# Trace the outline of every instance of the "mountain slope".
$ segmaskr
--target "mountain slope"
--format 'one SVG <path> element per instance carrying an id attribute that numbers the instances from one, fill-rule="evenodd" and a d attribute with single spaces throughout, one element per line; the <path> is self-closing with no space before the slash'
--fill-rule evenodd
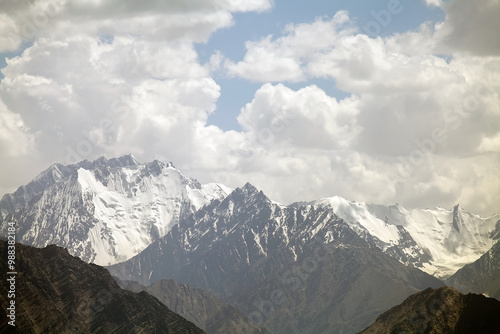
<path id="1" fill-rule="evenodd" d="M 460 291 L 466 293 L 470 292 L 483 294 L 500 300 L 500 242 L 497 242 L 493 247 L 476 261 L 463 267 L 447 280 L 447 283 L 455 287 Z"/>
<path id="2" fill-rule="evenodd" d="M 401 304 L 392 308 L 378 317 L 375 323 L 360 333 L 370 334 L 413 333 L 446 333 L 455 334 L 476 333 L 495 334 L 500 332 L 500 302 L 494 299 L 472 294 L 465 295 L 461 294 L 451 287 L 443 287 L 435 290 L 430 288 L 409 297 Z"/>
<path id="3" fill-rule="evenodd" d="M 157 298 L 169 308 L 186 319 L 191 321 L 204 330 L 209 334 L 239 333 L 244 334 L 262 334 L 269 333 L 267 330 L 256 327 L 240 312 L 222 301 L 213 295 L 200 288 L 193 288 L 184 284 L 179 284 L 172 280 L 161 280 L 149 286 L 145 287 L 135 282 L 129 281 L 118 281 L 119 285 L 124 288 L 136 292 L 145 291 Z"/>
<path id="4" fill-rule="evenodd" d="M 440 281 L 417 269 L 404 266 L 358 236 L 347 223 L 335 215 L 332 210 L 312 205 L 286 207 L 270 200 L 252 185 L 248 184 L 235 190 L 222 201 L 215 201 L 180 222 L 164 237 L 153 243 L 140 254 L 125 262 L 108 267 L 113 276 L 147 285 L 163 279 L 170 279 L 208 290 L 242 311 L 257 325 L 263 325 L 275 333 L 333 333 L 360 330 L 374 320 L 376 316 L 391 306 L 402 301 L 405 297 L 429 286 L 436 287 L 444 284 Z"/>
<path id="5" fill-rule="evenodd" d="M 330 249 L 327 258 L 314 257 L 314 251 L 307 252 L 288 268 L 274 273 L 264 281 L 230 298 L 232 302 L 245 312 L 258 324 L 262 323 L 274 333 L 352 333 L 364 328 L 380 314 L 391 306 L 400 302 L 410 294 L 430 286 L 437 287 L 443 285 L 440 281 L 416 269 L 404 266 L 379 251 L 365 247 L 355 247 L 344 245 Z"/>
<path id="6" fill-rule="evenodd" d="M 0 332 L 37 333 L 191 333 L 205 333 L 193 324 L 171 311 L 155 298 L 144 292 L 138 293 L 122 290 L 104 268 L 84 262 L 68 254 L 66 250 L 53 245 L 40 249 L 16 244 L 17 259 L 15 266 L 17 273 L 16 278 L 15 299 L 8 299 L 7 293 L 9 289 L 7 279 L 2 279 L 0 299 L 2 319 L 6 319 L 1 325 Z M 8 325 L 5 312 L 11 300 L 15 300 L 16 314 L 15 327 Z M 0 254 L 7 254 L 7 242 L 0 241 Z M 0 268 L 4 273 L 9 272 L 5 261 L 1 261 Z"/>
<path id="7" fill-rule="evenodd" d="M 18 242 L 37 247 L 43 247 L 49 244 L 55 244 L 68 249 L 71 254 L 79 257 L 85 261 L 103 265 L 108 265 L 127 260 L 147 247 L 150 243 L 166 234 L 179 220 L 182 216 L 194 211 L 214 199 L 223 199 L 230 190 L 225 186 L 214 184 L 202 185 L 196 181 L 185 176 L 171 165 L 156 161 L 140 165 L 131 155 L 115 159 L 101 158 L 93 162 L 84 161 L 70 166 L 54 164 L 27 185 L 19 188 L 14 194 L 5 195 L 0 202 L 0 216 L 2 220 L 13 220 L 18 222 L 16 234 Z M 6 237 L 8 227 L 2 223 L 0 230 L 0 236 Z"/>

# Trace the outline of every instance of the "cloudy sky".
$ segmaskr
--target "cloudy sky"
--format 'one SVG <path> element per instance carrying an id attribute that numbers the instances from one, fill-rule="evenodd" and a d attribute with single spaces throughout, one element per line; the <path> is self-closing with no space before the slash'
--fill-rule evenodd
<path id="1" fill-rule="evenodd" d="M 235 187 L 251 182 L 275 200 L 285 203 L 337 195 L 351 200 L 385 204 L 402 203 L 406 208 L 451 207 L 458 203 L 467 210 L 484 216 L 500 212 L 500 0 L 380 0 L 361 1 L 339 0 L 140 0 L 0 0 L 0 195 L 11 192 L 56 161 L 65 164 L 132 153 L 141 161 L 168 160 L 188 175 L 205 182 L 220 182 Z"/>

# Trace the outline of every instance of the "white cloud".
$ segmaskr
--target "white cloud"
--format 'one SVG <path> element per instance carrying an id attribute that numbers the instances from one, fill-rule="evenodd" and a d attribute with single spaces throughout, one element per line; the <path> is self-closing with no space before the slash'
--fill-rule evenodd
<path id="1" fill-rule="evenodd" d="M 444 59 L 428 53 L 435 46 L 429 41 L 427 47 L 422 48 L 424 40 L 431 40 L 432 31 L 425 25 L 421 26 L 421 31 L 409 33 L 384 39 L 379 37 L 373 38 L 358 32 L 346 12 L 340 12 L 330 19 L 320 18 L 310 24 L 288 25 L 284 36 L 274 39 L 270 36 L 258 41 L 246 42 L 247 52 L 243 60 L 236 63 L 230 61 L 225 65 L 229 75 L 236 76 L 260 82 L 295 82 L 317 77 L 335 79 L 338 88 L 348 92 L 363 93 L 378 93 L 413 90 L 415 91 L 434 90 L 441 81 L 455 81 L 460 74 L 454 73 Z M 414 41 L 412 46 L 410 41 Z"/>
<path id="2" fill-rule="evenodd" d="M 0 52 L 13 51 L 17 49 L 21 45 L 22 41 L 22 37 L 14 33 L 16 27 L 16 23 L 11 17 L 4 13 L 0 13 Z"/>
<path id="3" fill-rule="evenodd" d="M 439 7 L 442 6 L 443 2 L 443 0 L 425 0 L 425 1 L 427 5 Z"/>
<path id="4" fill-rule="evenodd" d="M 5 77 L 0 83 L 0 156 L 3 160 L 2 173 L 1 185 L 7 190 L 24 183 L 55 160 L 65 163 L 101 155 L 114 156 L 132 152 L 145 161 L 157 158 L 173 162 L 187 173 L 207 182 L 216 181 L 239 187 L 249 180 L 275 199 L 286 203 L 335 195 L 340 195 L 353 200 L 386 203 L 401 202 L 411 207 L 440 206 L 450 207 L 458 201 L 469 210 L 483 214 L 499 211 L 499 194 L 500 57 L 491 54 L 495 49 L 458 38 L 458 16 L 469 8 L 461 2 L 443 6 L 447 12 L 447 21 L 436 25 L 424 24 L 417 30 L 382 38 L 363 35 L 345 11 L 307 23 L 287 25 L 281 36 L 269 36 L 246 43 L 247 52 L 242 60 L 228 59 L 221 53 L 214 54 L 206 65 L 201 65 L 193 43 L 206 41 L 215 30 L 232 25 L 232 11 L 262 11 L 270 8 L 272 1 L 169 1 L 169 7 L 160 2 L 109 1 L 105 2 L 52 0 L 53 8 L 45 7 L 49 2 L 35 1 L 31 7 L 12 2 L 0 22 L 0 29 L 16 31 L 0 41 L 0 50 L 14 50 L 25 38 L 33 43 L 2 70 Z M 207 123 L 208 116 L 215 110 L 221 89 L 210 74 L 222 67 L 229 75 L 263 83 L 250 102 L 243 106 L 238 119 L 243 131 L 224 131 Z M 333 98 L 307 80 L 318 78 L 329 80 L 347 94 L 343 99 Z M 304 83 L 300 89 L 287 88 L 282 82 Z M 480 56 L 473 56 L 454 50 L 467 50 Z M 481 8 L 474 12 L 488 17 Z"/>
<path id="5" fill-rule="evenodd" d="M 268 10 L 272 7 L 274 1 L 270 0 L 255 0 L 251 1 L 243 0 L 221 0 L 215 3 L 222 5 L 222 7 L 232 11 L 239 11 L 243 12 L 250 11 L 255 11 L 260 12 Z"/>
<path id="6" fill-rule="evenodd" d="M 302 64 L 315 54 L 323 52 L 334 47 L 339 39 L 348 35 L 354 31 L 349 22 L 348 14 L 341 10 L 330 20 L 318 19 L 311 24 L 288 25 L 285 30 L 286 36 L 275 39 L 270 35 L 258 41 L 245 42 L 247 52 L 243 60 L 236 63 L 230 61 L 226 63 L 226 69 L 231 76 L 237 76 L 259 82 L 288 81 L 292 82 L 304 80 L 308 76 Z"/>
<path id="7" fill-rule="evenodd" d="M 325 190 L 355 199 L 389 201 L 401 201 L 412 206 L 450 206 L 459 201 L 473 209 L 487 210 L 489 204 L 491 213 L 500 209 L 491 198 L 499 199 L 500 193 L 491 187 L 476 188 L 478 179 L 484 180 L 487 172 L 495 172 L 489 167 L 500 161 L 496 143 L 500 128 L 499 98 L 500 86 L 500 57 L 474 57 L 459 53 L 443 54 L 443 26 L 451 27 L 452 22 L 438 23 L 435 28 L 425 23 L 417 30 L 386 37 L 370 37 L 357 31 L 344 12 L 329 20 L 321 18 L 310 24 L 290 25 L 281 37 L 268 36 L 261 40 L 247 43 L 247 52 L 243 60 L 226 66 L 229 74 L 257 81 L 283 82 L 305 81 L 311 78 L 329 78 L 335 80 L 337 88 L 354 95 L 341 101 L 328 102 L 315 86 L 294 92 L 281 85 L 265 85 L 255 94 L 255 99 L 242 110 L 239 121 L 255 138 L 264 138 L 274 119 L 281 119 L 285 112 L 294 116 L 286 128 L 267 136 L 269 145 L 259 151 L 262 156 L 255 168 L 272 171 L 276 181 L 266 179 L 261 181 L 263 187 L 283 189 L 277 183 L 293 183 L 301 191 L 290 189 L 275 191 L 284 201 L 300 194 L 309 198 L 322 194 L 329 196 Z M 353 106 L 347 127 L 338 127 L 336 110 L 343 105 Z M 496 185 L 500 179 L 497 172 L 486 178 Z M 288 179 L 290 161 L 294 161 L 293 178 Z M 473 191 L 485 201 L 476 202 L 471 195 Z M 475 170 L 470 172 L 471 157 L 483 163 L 473 163 Z M 325 157 L 332 157 L 330 167 L 326 168 Z M 459 8 L 465 12 L 467 6 Z"/>
<path id="8" fill-rule="evenodd" d="M 292 90 L 280 84 L 276 86 L 267 83 L 256 92 L 254 100 L 243 108 L 238 120 L 245 130 L 254 137 L 254 146 L 279 147 L 284 144 L 299 148 L 334 148 L 347 147 L 351 139 L 355 137 L 361 130 L 356 123 L 356 117 L 359 111 L 357 107 L 358 102 L 356 98 L 350 98 L 337 102 L 335 98 L 330 97 L 322 90 L 315 86 L 309 86 L 297 91 Z"/>
<path id="9" fill-rule="evenodd" d="M 236 63 L 227 62 L 225 67 L 231 76 L 237 76 L 254 81 L 261 82 L 269 81 L 270 77 L 274 81 L 300 81 L 304 79 L 304 75 L 300 67 L 300 62 L 289 55 L 288 56 L 286 51 L 282 51 L 274 47 L 270 35 L 264 39 L 258 42 L 249 42 L 245 43 L 248 51 L 245 57 L 244 61 Z"/>
<path id="10" fill-rule="evenodd" d="M 39 40 L 19 57 L 9 61 L 9 66 L 4 70 L 5 78 L 0 85 L 0 95 L 10 109 L 19 113 L 37 139 L 37 150 L 58 155 L 70 148 L 83 158 L 113 151 L 119 147 L 131 151 L 142 151 L 144 147 L 175 150 L 181 141 L 189 144 L 194 122 L 204 124 L 208 114 L 214 110 L 220 87 L 209 77 L 209 71 L 197 63 L 197 54 L 189 43 L 175 42 L 171 45 L 161 45 L 130 38 L 117 38 L 110 44 L 99 43 L 98 39 L 87 36 L 75 36 L 62 41 Z M 88 144 L 89 138 L 95 139 L 97 143 Z"/>
<path id="11" fill-rule="evenodd" d="M 0 99 L 0 146 L 1 158 L 6 157 L 13 157 L 26 155 L 30 150 L 33 144 L 33 139 L 28 132 L 27 128 L 19 114 L 15 114 L 9 111 L 3 102 Z"/>
<path id="12" fill-rule="evenodd" d="M 24 2 L 9 3 L 5 8 L 5 12 L 2 17 L 0 28 L 3 36 L 7 34 L 9 38 L 1 40 L 0 50 L 12 50 L 19 45 L 21 39 L 32 40 L 42 37 L 49 37 L 53 39 L 60 39 L 77 34 L 126 36 L 130 35 L 149 40 L 154 39 L 163 41 L 176 39 L 180 38 L 198 42 L 205 41 L 217 29 L 233 24 L 231 12 L 261 11 L 268 10 L 272 5 L 271 0 L 261 0 L 249 2 L 236 0 L 154 1 L 143 1 L 139 2 L 127 0 L 123 1 L 117 0 L 98 2 L 88 0 L 80 1 L 54 0 L 36 0 L 30 3 Z"/>
<path id="13" fill-rule="evenodd" d="M 67 164 L 79 159 L 93 159 L 101 155 L 113 156 L 133 152 L 146 161 L 161 155 L 181 165 L 189 166 L 198 154 L 217 153 L 213 146 L 223 146 L 225 138 L 231 136 L 212 126 L 206 126 L 207 115 L 215 109 L 215 102 L 220 94 L 220 88 L 210 76 L 210 68 L 200 65 L 193 43 L 204 41 L 216 30 L 232 24 L 232 12 L 269 10 L 272 2 L 265 0 L 248 2 L 219 0 L 209 1 L 177 1 L 161 2 L 109 1 L 105 2 L 51 0 L 31 2 L 9 2 L 3 14 L 0 29 L 7 30 L 8 39 L 0 40 L 1 50 L 14 50 L 24 39 L 33 43 L 18 56 L 7 61 L 7 66 L 1 70 L 5 78 L 0 83 L 1 119 L 2 134 L 0 142 L 2 160 L 21 162 L 25 171 L 18 174 L 20 168 L 14 164 L 2 164 L 2 174 L 13 176 L 8 180 L 2 179 L 2 189 L 15 187 L 27 182 L 40 170 L 56 160 Z M 224 137 L 209 144 L 208 136 Z"/>

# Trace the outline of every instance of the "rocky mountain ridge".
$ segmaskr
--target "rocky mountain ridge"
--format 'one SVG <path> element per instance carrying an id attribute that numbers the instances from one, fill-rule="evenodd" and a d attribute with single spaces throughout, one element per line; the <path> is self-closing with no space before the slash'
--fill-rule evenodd
<path id="1" fill-rule="evenodd" d="M 0 332 L 17 333 L 155 333 L 201 334 L 205 332 L 170 310 L 155 298 L 145 292 L 135 293 L 121 289 L 105 268 L 90 264 L 70 255 L 65 249 L 52 245 L 42 249 L 16 244 L 16 268 L 15 299 L 8 298 L 9 282 L 4 278 L 0 283 L 1 290 L 0 301 L 2 321 Z M 6 311 L 12 300 L 15 300 L 15 326 L 9 326 Z M 0 241 L 0 254 L 7 254 L 7 241 Z M 0 261 L 0 269 L 5 273 L 10 272 L 5 261 Z"/>
<path id="2" fill-rule="evenodd" d="M 500 333 L 500 301 L 480 295 L 474 294 L 463 295 L 451 287 L 444 287 L 437 289 L 428 289 L 410 296 L 402 303 L 392 308 L 378 317 L 375 323 L 359 333 L 368 334 L 413 333 L 448 333 L 455 334 L 478 333 L 493 334 Z"/>

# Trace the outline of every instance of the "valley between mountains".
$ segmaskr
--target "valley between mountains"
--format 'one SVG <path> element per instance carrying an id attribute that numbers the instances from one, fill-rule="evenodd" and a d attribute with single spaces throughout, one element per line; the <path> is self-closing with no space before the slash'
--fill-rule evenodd
<path id="1" fill-rule="evenodd" d="M 117 158 L 84 161 L 68 166 L 55 163 L 29 183 L 4 196 L 0 202 L 0 235 L 6 240 L 8 222 L 17 222 L 16 239 L 25 254 L 34 254 L 52 244 L 67 249 L 67 253 L 51 250 L 53 256 L 71 261 L 72 256 L 83 260 L 78 266 L 104 266 L 123 288 L 142 293 L 150 297 L 127 297 L 131 302 L 130 309 L 149 302 L 147 298 L 162 301 L 161 312 L 173 311 L 192 323 L 206 333 L 357 333 L 377 321 L 377 328 L 397 322 L 378 317 L 416 293 L 450 285 L 458 289 L 446 294 L 461 302 L 460 293 L 473 293 L 500 298 L 499 261 L 500 216 L 481 217 L 468 212 L 458 205 L 450 209 L 438 208 L 408 210 L 398 204 L 384 205 L 355 202 L 337 196 L 287 205 L 275 202 L 249 183 L 233 189 L 221 184 L 203 184 L 185 175 L 172 164 L 156 161 L 141 164 L 131 154 Z M 36 283 L 42 288 L 47 284 L 61 293 L 57 280 L 65 281 L 66 270 L 55 267 L 61 276 Z M 25 295 L 22 300 L 25 317 L 33 319 L 39 311 Z M 60 311 L 83 301 L 63 293 L 58 305 Z M 454 308 L 458 323 L 467 317 L 474 307 Z M 19 277 L 19 284 L 32 285 L 37 276 L 27 272 Z M 97 328 L 107 328 L 107 316 L 99 317 Z M 67 289 L 86 289 L 73 280 Z M 29 262 L 29 272 L 36 273 L 37 262 Z M 155 329 L 157 319 L 150 318 L 147 327 Z M 92 332 L 94 324 L 77 319 Z M 496 315 L 495 299 L 490 298 L 492 314 Z M 108 275 L 100 271 L 93 278 L 99 280 Z M 139 333 L 140 324 L 133 323 L 130 328 Z M 76 312 L 68 313 L 68 317 L 82 317 Z M 39 296 L 40 302 L 49 297 Z"/>

